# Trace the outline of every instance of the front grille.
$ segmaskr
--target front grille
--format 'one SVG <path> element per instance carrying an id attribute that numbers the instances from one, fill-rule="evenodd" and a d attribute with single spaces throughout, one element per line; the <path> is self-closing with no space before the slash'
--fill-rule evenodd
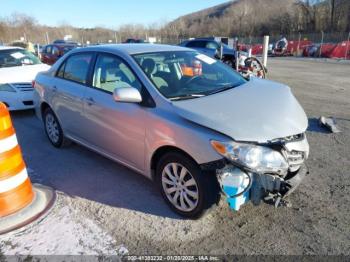
<path id="1" fill-rule="evenodd" d="M 302 133 L 300 134 L 294 135 L 282 138 L 275 139 L 271 141 L 269 141 L 273 144 L 283 144 L 292 142 L 299 141 L 303 140 L 305 137 L 304 133 Z"/>
<path id="2" fill-rule="evenodd" d="M 14 83 L 10 85 L 12 85 L 20 91 L 33 91 L 33 88 L 31 83 L 25 82 L 21 82 L 23 83 Z"/>
<path id="3" fill-rule="evenodd" d="M 285 150 L 284 152 L 289 165 L 289 169 L 293 172 L 299 169 L 300 166 L 304 163 L 305 159 L 305 153 L 301 151 L 297 151 L 295 150 L 289 151 Z"/>
<path id="4" fill-rule="evenodd" d="M 289 171 L 294 172 L 298 170 L 305 161 L 307 159 L 309 151 L 309 147 L 305 134 L 301 134 L 296 136 L 290 137 L 284 140 L 286 141 L 283 145 L 281 150 L 287 161 L 289 165 Z"/>

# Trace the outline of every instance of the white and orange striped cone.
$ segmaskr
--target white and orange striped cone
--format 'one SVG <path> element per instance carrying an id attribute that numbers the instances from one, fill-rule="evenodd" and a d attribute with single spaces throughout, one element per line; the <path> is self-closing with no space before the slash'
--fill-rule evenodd
<path id="1" fill-rule="evenodd" d="M 0 102 L 0 234 L 20 227 L 29 223 L 44 213 L 52 205 L 55 198 L 55 193 L 49 188 L 38 185 L 33 187 L 29 178 L 25 164 L 23 160 L 21 152 L 8 110 L 4 104 Z"/>

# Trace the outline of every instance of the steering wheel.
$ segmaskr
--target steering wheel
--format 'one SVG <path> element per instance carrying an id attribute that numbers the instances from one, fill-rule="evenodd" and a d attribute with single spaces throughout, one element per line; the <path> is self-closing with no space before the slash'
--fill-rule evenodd
<path id="1" fill-rule="evenodd" d="M 202 78 L 202 75 L 197 75 L 192 77 L 184 83 L 186 84 L 184 85 L 187 85 L 191 83 L 195 80 L 199 80 L 197 79 Z"/>

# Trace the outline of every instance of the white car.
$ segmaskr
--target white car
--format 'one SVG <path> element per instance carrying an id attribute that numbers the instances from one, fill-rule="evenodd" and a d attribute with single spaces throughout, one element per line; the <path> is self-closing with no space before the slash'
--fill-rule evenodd
<path id="1" fill-rule="evenodd" d="M 0 101 L 6 104 L 9 110 L 20 110 L 31 109 L 35 107 L 34 98 L 34 89 L 31 83 L 39 72 L 48 70 L 51 67 L 43 63 L 32 53 L 24 49 L 17 47 L 12 47 L 8 46 L 6 47 L 0 47 Z"/>

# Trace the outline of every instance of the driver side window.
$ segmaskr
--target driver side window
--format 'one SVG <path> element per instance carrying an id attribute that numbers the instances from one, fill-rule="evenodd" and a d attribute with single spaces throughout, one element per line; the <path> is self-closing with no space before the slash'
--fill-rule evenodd
<path id="1" fill-rule="evenodd" d="M 116 88 L 133 87 L 141 91 L 142 86 L 134 74 L 128 66 L 120 59 L 114 56 L 110 55 L 105 55 L 103 54 L 98 56 L 95 67 L 94 71 L 93 80 L 93 87 L 97 88 L 109 93 L 113 93 Z"/>
<path id="2" fill-rule="evenodd" d="M 215 50 L 219 48 L 219 45 L 215 42 L 209 42 L 206 44 L 206 48 Z"/>

